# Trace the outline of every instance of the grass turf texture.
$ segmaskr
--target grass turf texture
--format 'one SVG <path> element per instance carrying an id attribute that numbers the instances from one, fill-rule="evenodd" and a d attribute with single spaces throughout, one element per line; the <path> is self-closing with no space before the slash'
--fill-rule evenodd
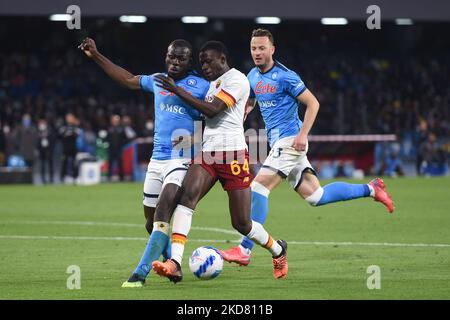
<path id="1" fill-rule="evenodd" d="M 263 248 L 255 247 L 251 263 L 247 268 L 225 263 L 222 273 L 217 279 L 205 281 L 198 280 L 189 272 L 188 257 L 195 248 L 206 244 L 225 249 L 237 243 L 238 235 L 201 228 L 218 228 L 232 231 L 226 195 L 218 185 L 200 202 L 193 219 L 193 227 L 187 244 L 183 264 L 184 280 L 176 285 L 152 273 L 142 289 L 124 289 L 120 287 L 134 269 L 145 247 L 147 235 L 144 226 L 141 184 L 106 184 L 88 187 L 72 186 L 0 186 L 0 299 L 450 299 L 450 247 L 382 246 L 299 243 L 312 241 L 323 242 L 392 243 L 425 244 L 450 244 L 450 178 L 424 179 L 408 179 L 384 180 L 396 203 L 396 211 L 390 216 L 383 206 L 368 198 L 316 208 L 310 207 L 284 183 L 270 195 L 270 211 L 266 226 L 274 238 L 282 238 L 288 241 L 289 276 L 283 280 L 273 279 L 270 255 Z M 65 287 L 68 275 L 65 271 L 69 265 L 78 265 L 81 269 L 81 290 L 69 290 Z M 367 289 L 367 267 L 377 265 L 381 270 L 381 290 Z M 57 238 L 14 238 L 13 236 L 48 236 Z M 106 239 L 123 236 L 124 240 Z M 97 222 L 101 224 L 84 224 L 79 222 Z"/>

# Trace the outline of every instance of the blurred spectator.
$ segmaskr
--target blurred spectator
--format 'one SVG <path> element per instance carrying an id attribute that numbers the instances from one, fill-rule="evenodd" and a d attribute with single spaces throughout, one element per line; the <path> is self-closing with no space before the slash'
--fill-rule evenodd
<path id="1" fill-rule="evenodd" d="M 0 166 L 4 166 L 6 158 L 6 138 L 3 127 L 1 121 L 0 124 Z"/>
<path id="2" fill-rule="evenodd" d="M 83 131 L 83 139 L 84 143 L 83 145 L 84 147 L 82 151 L 83 152 L 89 153 L 90 155 L 95 156 L 96 154 L 96 146 L 97 136 L 92 127 L 91 122 L 87 121 L 83 123 L 84 130 Z"/>
<path id="3" fill-rule="evenodd" d="M 430 131 L 427 141 L 422 144 L 419 151 L 423 160 L 421 167 L 421 174 L 436 176 L 434 175 L 443 175 L 447 173 L 448 168 L 446 161 L 446 157 L 444 151 L 440 146 L 434 133 Z"/>
<path id="4" fill-rule="evenodd" d="M 107 137 L 108 139 L 108 132 L 103 129 L 98 132 L 98 136 L 96 140 L 96 151 L 95 155 L 97 159 L 98 160 L 102 162 L 107 161 L 108 159 L 108 153 L 109 145 Z"/>
<path id="5" fill-rule="evenodd" d="M 316 94 L 321 106 L 311 134 L 363 134 L 394 133 L 401 139 L 407 136 L 411 142 L 407 155 L 411 164 L 415 162 L 418 175 L 423 162 L 421 146 L 426 141 L 429 131 L 434 131 L 437 141 L 450 137 L 450 75 L 448 67 L 450 63 L 450 41 L 443 24 L 418 23 L 413 29 L 388 25 L 377 33 L 377 40 L 349 24 L 344 33 L 324 29 L 316 23 L 302 22 L 309 32 L 301 34 L 301 41 L 291 33 L 299 24 L 295 21 L 276 26 L 277 59 L 299 73 L 306 85 Z M 21 27 L 23 19 L 3 17 L 0 22 L 4 30 L 16 30 L 16 33 L 0 32 L 3 46 L 0 55 L 0 119 L 3 124 L 6 156 L 16 153 L 18 145 L 15 136 L 22 114 L 30 113 L 33 121 L 34 114 L 54 116 L 51 123 L 61 122 L 67 111 L 71 109 L 80 120 L 84 133 L 83 148 L 92 152 L 92 134 L 108 128 L 111 115 L 116 113 L 129 115 L 132 123 L 124 116 L 123 125 L 126 137 L 152 137 L 154 133 L 154 104 L 147 94 L 120 89 L 85 59 L 82 53 L 73 49 L 79 35 L 75 33 L 67 34 L 55 24 L 42 18 L 31 19 L 27 28 L 42 31 L 24 41 L 26 34 Z M 111 58 L 120 61 L 130 61 L 132 70 L 144 70 L 150 74 L 165 67 L 159 63 L 160 52 L 155 47 L 163 47 L 171 41 L 173 28 L 181 28 L 180 23 L 170 19 L 161 19 L 154 23 L 168 32 L 154 38 L 154 28 L 135 29 L 131 32 L 127 26 L 105 17 L 94 31 L 102 35 L 102 46 L 112 54 Z M 249 34 L 255 25 L 243 21 L 224 22 L 224 32 L 199 28 L 195 35 L 188 31 L 183 35 L 198 47 L 205 39 L 222 38 L 231 49 L 230 58 L 236 68 L 245 73 L 253 67 L 248 47 Z M 255 109 L 248 117 L 244 128 L 262 129 L 263 124 L 259 111 Z M 106 142 L 101 137 L 98 145 L 103 149 L 94 151 L 106 157 Z M 117 48 L 117 35 L 124 32 L 128 35 L 122 38 L 123 44 Z M 413 40 L 414 46 L 403 46 L 405 39 Z M 139 51 L 130 50 L 135 43 L 142 43 Z M 405 155 L 401 152 L 397 157 L 405 164 Z M 143 43 L 141 39 L 151 38 L 153 42 Z M 301 106 L 301 119 L 305 110 Z M 447 158 L 450 152 L 442 151 Z M 98 22 L 94 17 L 90 22 Z"/>
<path id="6" fill-rule="evenodd" d="M 145 127 L 143 132 L 143 136 L 146 137 L 153 137 L 154 131 L 154 123 L 153 119 L 149 118 L 150 119 L 147 119 L 145 123 Z"/>
<path id="7" fill-rule="evenodd" d="M 384 175 L 393 177 L 400 176 L 404 176 L 404 172 L 401 160 L 399 156 L 400 150 L 400 145 L 397 143 L 395 143 L 391 145 L 390 151 L 386 156 L 381 167 L 381 169 L 379 175 Z"/>
<path id="8" fill-rule="evenodd" d="M 128 142 L 132 141 L 137 136 L 135 131 L 132 126 L 132 122 L 130 116 L 126 115 L 125 114 L 122 118 L 122 123 L 126 137 L 127 141 Z"/>
<path id="9" fill-rule="evenodd" d="M 37 130 L 38 136 L 37 147 L 39 156 L 41 181 L 45 185 L 48 181 L 53 184 L 54 180 L 54 170 L 53 153 L 56 141 L 56 134 L 52 126 L 49 126 L 46 119 L 40 119 L 38 122 L 38 126 Z M 49 180 L 47 178 L 47 167 L 48 169 L 48 174 Z"/>
<path id="10" fill-rule="evenodd" d="M 121 120 L 120 116 L 115 114 L 116 115 L 112 115 L 110 121 L 111 125 L 108 131 L 108 141 L 109 145 L 108 154 L 109 168 L 108 175 L 108 179 L 111 180 L 114 172 L 115 166 L 117 166 L 119 173 L 120 181 L 123 181 L 124 177 L 123 163 L 122 158 L 122 148 L 126 143 L 127 139 L 124 128 L 121 124 Z"/>
<path id="11" fill-rule="evenodd" d="M 32 168 L 34 163 L 37 137 L 37 133 L 36 129 L 33 124 L 30 114 L 27 113 L 22 116 L 22 121 L 20 125 L 16 127 L 13 133 L 14 143 L 14 151 L 16 155 L 20 155 L 24 159 L 26 166 Z"/>
<path id="12" fill-rule="evenodd" d="M 10 156 L 14 154 L 15 150 L 15 141 L 12 130 L 11 129 L 6 123 L 3 127 L 3 131 L 5 139 L 5 162 L 7 162 L 9 157 Z"/>
<path id="13" fill-rule="evenodd" d="M 422 145 L 427 141 L 428 135 L 428 127 L 427 123 L 424 119 L 420 119 L 416 130 L 416 138 L 414 142 L 417 147 L 416 158 L 416 171 L 418 175 L 421 175 L 421 168 L 423 160 L 422 152 L 420 152 Z"/>
<path id="14" fill-rule="evenodd" d="M 65 181 L 66 177 L 70 175 L 72 181 L 74 181 L 77 176 L 77 171 L 75 163 L 76 155 L 78 151 L 77 148 L 77 140 L 81 132 L 78 126 L 79 123 L 77 118 L 75 117 L 73 113 L 70 112 L 66 114 L 65 121 L 65 125 L 61 126 L 58 131 L 60 137 L 62 141 L 63 150 L 62 153 L 61 181 Z"/>

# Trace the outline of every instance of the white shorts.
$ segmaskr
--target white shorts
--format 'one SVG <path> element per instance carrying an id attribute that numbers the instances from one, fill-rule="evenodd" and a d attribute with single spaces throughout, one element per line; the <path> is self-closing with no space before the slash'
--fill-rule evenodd
<path id="1" fill-rule="evenodd" d="M 310 169 L 313 174 L 317 175 L 307 158 L 308 145 L 305 151 L 297 151 L 292 147 L 295 137 L 294 135 L 289 137 L 286 137 L 279 140 L 274 144 L 268 156 L 263 164 L 263 168 L 268 168 L 278 173 L 284 180 L 286 177 L 290 185 L 296 190 L 301 183 L 304 170 Z"/>
<path id="2" fill-rule="evenodd" d="M 175 184 L 181 187 L 182 182 L 187 171 L 191 160 L 183 158 L 184 159 L 156 160 L 151 158 L 146 174 L 143 191 L 143 204 L 148 207 L 156 207 L 158 200 L 160 194 L 166 184 L 171 183 Z"/>

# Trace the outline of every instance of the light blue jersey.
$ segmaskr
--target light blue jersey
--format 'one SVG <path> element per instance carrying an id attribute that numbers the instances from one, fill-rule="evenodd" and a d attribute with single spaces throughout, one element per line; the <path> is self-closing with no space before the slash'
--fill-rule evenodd
<path id="1" fill-rule="evenodd" d="M 285 137 L 297 135 L 302 125 L 298 115 L 298 103 L 296 99 L 307 88 L 297 73 L 287 68 L 279 62 L 275 61 L 274 66 L 268 71 L 262 74 L 256 66 L 251 70 L 247 76 L 251 86 L 250 98 L 256 98 L 266 127 L 266 131 L 270 146 L 280 139 Z"/>
<path id="2" fill-rule="evenodd" d="M 201 121 L 201 113 L 187 104 L 176 95 L 157 86 L 153 79 L 156 74 L 141 76 L 140 81 L 141 88 L 145 91 L 154 93 L 155 122 L 154 139 L 154 143 L 152 159 L 161 160 L 167 160 L 179 157 L 192 157 L 192 154 L 187 155 L 183 153 L 183 149 L 177 150 L 173 150 L 172 141 L 176 137 L 172 135 L 180 136 L 183 131 L 192 135 L 194 132 L 194 121 Z M 190 73 L 185 78 L 175 81 L 176 85 L 182 88 L 198 99 L 204 100 L 209 87 L 209 82 L 194 73 Z"/>
<path id="3" fill-rule="evenodd" d="M 292 149 L 293 136 L 297 135 L 302 125 L 298 115 L 299 104 L 296 98 L 307 89 L 300 76 L 275 60 L 274 66 L 263 74 L 256 67 L 251 70 L 247 76 L 252 90 L 250 96 L 257 99 L 266 127 L 267 135 L 271 148 L 275 145 L 276 153 L 270 153 L 262 166 L 278 173 L 279 177 L 287 179 L 296 192 L 303 195 L 302 190 L 304 173 L 317 175 L 306 157 L 306 153 L 294 155 Z M 335 182 L 318 188 L 304 199 L 314 207 L 336 202 L 371 196 L 371 191 L 368 184 L 351 184 L 343 182 Z M 267 217 L 269 209 L 269 190 L 265 188 L 252 186 L 251 220 L 263 224 Z M 249 257 L 254 244 L 253 240 L 247 237 L 243 237 L 240 246 L 246 254 L 241 257 Z M 232 262 L 237 261 L 234 256 L 226 261 Z M 227 250 L 224 255 L 224 260 L 228 254 Z M 308 185 L 305 190 L 311 189 Z M 288 138 L 283 141 L 282 138 Z"/>

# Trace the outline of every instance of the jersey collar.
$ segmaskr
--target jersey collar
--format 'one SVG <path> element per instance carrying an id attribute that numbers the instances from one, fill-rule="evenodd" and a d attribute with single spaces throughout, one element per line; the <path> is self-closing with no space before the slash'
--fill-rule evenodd
<path id="1" fill-rule="evenodd" d="M 256 67 L 259 73 L 262 74 L 266 74 L 270 72 L 278 63 L 278 61 L 274 59 L 274 63 L 272 67 L 268 70 L 265 72 L 261 72 L 259 68 Z"/>

